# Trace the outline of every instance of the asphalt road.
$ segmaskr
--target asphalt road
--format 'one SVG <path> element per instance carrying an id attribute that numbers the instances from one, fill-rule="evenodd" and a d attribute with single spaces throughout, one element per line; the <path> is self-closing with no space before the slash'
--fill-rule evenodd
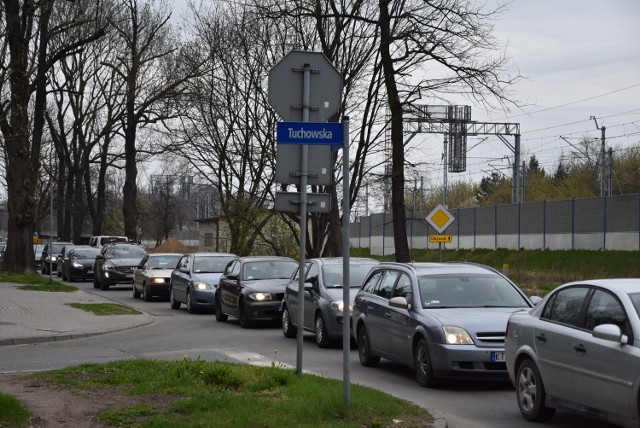
<path id="1" fill-rule="evenodd" d="M 242 329 L 234 318 L 225 323 L 216 322 L 215 317 L 209 314 L 188 314 L 184 306 L 179 310 L 172 310 L 166 301 L 145 302 L 140 299 L 133 299 L 130 287 L 116 287 L 106 291 L 95 290 L 90 282 L 73 284 L 85 290 L 99 294 L 153 315 L 156 321 L 149 325 L 122 332 L 69 341 L 10 347 L 0 347 L 0 372 L 46 370 L 89 362 L 95 363 L 132 358 L 223 360 L 295 367 L 296 361 L 296 339 L 285 339 L 278 325 L 247 329 Z M 523 427 L 542 426 L 572 428 L 609 427 L 613 426 L 569 412 L 559 411 L 551 422 L 543 425 L 527 423 L 521 416 L 516 403 L 514 390 L 509 382 L 488 382 L 446 381 L 435 389 L 422 388 L 417 383 L 411 369 L 383 360 L 378 368 L 363 368 L 358 361 L 357 349 L 350 350 L 350 374 L 351 382 L 376 388 L 416 403 L 431 410 L 435 417 L 445 417 L 449 427 Z M 309 334 L 305 339 L 303 355 L 303 370 L 337 379 L 343 379 L 342 349 L 320 349 L 315 344 L 313 336 Z"/>

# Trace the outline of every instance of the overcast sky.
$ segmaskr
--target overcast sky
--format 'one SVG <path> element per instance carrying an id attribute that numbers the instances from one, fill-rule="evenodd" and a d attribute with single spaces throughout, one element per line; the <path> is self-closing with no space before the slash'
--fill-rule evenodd
<path id="1" fill-rule="evenodd" d="M 553 173 L 561 157 L 569 158 L 575 150 L 563 137 L 577 145 L 582 138 L 600 138 L 601 134 L 591 116 L 595 116 L 599 126 L 606 126 L 606 146 L 618 150 L 640 145 L 640 0 L 513 0 L 499 20 L 495 22 L 494 34 L 500 43 L 507 46 L 507 55 L 511 57 L 525 78 L 512 88 L 515 98 L 529 106 L 509 112 L 487 112 L 463 99 L 451 100 L 451 103 L 472 105 L 472 120 L 491 122 L 515 122 L 521 125 L 522 160 L 527 160 L 534 153 L 547 172 Z M 449 174 L 449 181 L 461 180 L 477 182 L 492 171 L 498 170 L 511 177 L 510 165 L 514 155 L 498 137 L 469 137 L 468 144 L 467 173 Z M 419 155 L 430 163 L 423 173 L 430 186 L 441 186 L 443 178 L 441 156 L 443 150 L 442 136 L 422 134 L 413 141 L 420 143 Z M 180 16 L 186 0 L 174 0 L 176 5 L 174 16 Z"/>

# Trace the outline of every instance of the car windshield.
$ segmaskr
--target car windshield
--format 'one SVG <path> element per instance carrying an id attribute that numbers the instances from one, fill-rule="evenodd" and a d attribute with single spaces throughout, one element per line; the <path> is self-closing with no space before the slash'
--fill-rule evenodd
<path id="1" fill-rule="evenodd" d="M 289 279 L 298 265 L 295 261 L 257 261 L 255 262 L 249 262 L 244 265 L 243 274 L 243 280 L 249 280 L 281 279 Z"/>
<path id="2" fill-rule="evenodd" d="M 199 273 L 222 273 L 227 265 L 234 257 L 230 256 L 229 257 L 215 256 L 196 256 L 194 260 L 194 272 Z"/>
<path id="3" fill-rule="evenodd" d="M 60 253 L 65 246 L 69 244 L 63 243 L 58 244 L 54 243 L 53 245 L 52 243 L 52 249 L 51 253 L 54 254 Z"/>
<path id="4" fill-rule="evenodd" d="M 334 265 L 324 265 L 322 268 L 324 286 L 328 288 L 343 288 L 343 264 L 336 264 Z M 349 288 L 359 288 L 370 270 L 376 263 L 372 263 L 368 264 L 349 264 Z"/>
<path id="5" fill-rule="evenodd" d="M 424 308 L 496 307 L 530 307 L 525 299 L 511 283 L 499 276 L 494 275 L 465 273 L 463 274 L 431 275 L 418 276 L 420 298 Z"/>
<path id="6" fill-rule="evenodd" d="M 151 255 L 148 260 L 148 269 L 175 269 L 178 262 L 182 256 L 180 255 L 161 255 L 155 256 Z"/>
<path id="7" fill-rule="evenodd" d="M 109 258 L 141 258 L 146 255 L 146 251 L 141 247 L 133 245 L 129 246 L 121 245 L 123 246 L 115 246 L 108 249 L 106 255 Z"/>
<path id="8" fill-rule="evenodd" d="M 92 249 L 75 249 L 73 252 L 73 257 L 77 259 L 93 259 L 98 255 L 100 251 L 97 249 Z"/>
<path id="9" fill-rule="evenodd" d="M 639 317 L 640 317 L 640 293 L 630 293 L 629 296 L 637 312 Z"/>

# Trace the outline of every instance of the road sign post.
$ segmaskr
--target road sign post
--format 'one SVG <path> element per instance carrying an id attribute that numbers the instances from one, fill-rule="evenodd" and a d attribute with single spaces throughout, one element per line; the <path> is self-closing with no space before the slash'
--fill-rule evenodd
<path id="1" fill-rule="evenodd" d="M 322 53 L 298 51 L 290 52 L 270 70 L 268 85 L 268 102 L 284 120 L 303 122 L 326 122 L 340 110 L 342 91 L 342 77 L 339 73 Z M 300 186 L 299 209 L 300 221 L 298 303 L 298 325 L 296 371 L 298 375 L 302 375 L 304 308 L 304 290 L 307 222 L 308 144 L 300 144 Z"/>
<path id="2" fill-rule="evenodd" d="M 445 231 L 448 226 L 455 220 L 454 216 L 448 211 L 446 207 L 440 204 L 432 210 L 426 218 L 427 222 L 435 229 L 441 234 Z M 439 252 L 439 258 L 441 263 L 443 261 L 442 248 L 442 242 L 451 242 L 444 240 L 447 238 L 443 238 L 438 240 Z M 438 235 L 441 236 L 449 236 L 450 239 L 450 235 Z M 429 242 L 432 242 L 430 236 Z"/>

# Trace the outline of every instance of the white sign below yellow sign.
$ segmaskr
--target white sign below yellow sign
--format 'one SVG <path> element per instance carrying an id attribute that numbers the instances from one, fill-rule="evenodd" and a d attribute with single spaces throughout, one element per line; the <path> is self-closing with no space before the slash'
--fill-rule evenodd
<path id="1" fill-rule="evenodd" d="M 452 241 L 452 235 L 429 235 L 429 242 L 432 243 L 451 243 Z"/>

